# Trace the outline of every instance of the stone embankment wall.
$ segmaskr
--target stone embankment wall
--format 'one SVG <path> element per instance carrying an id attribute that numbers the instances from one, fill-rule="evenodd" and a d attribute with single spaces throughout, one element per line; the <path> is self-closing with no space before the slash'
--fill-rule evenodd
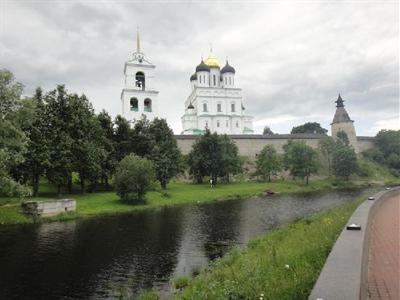
<path id="1" fill-rule="evenodd" d="M 239 155 L 251 158 L 255 158 L 265 145 L 273 145 L 278 153 L 283 153 L 283 147 L 289 140 L 300 141 L 305 141 L 307 145 L 311 146 L 313 148 L 317 148 L 319 141 L 324 135 L 316 134 L 278 134 L 274 135 L 229 135 L 235 142 L 239 149 Z M 191 150 L 193 144 L 198 136 L 188 135 L 176 135 L 178 146 L 181 151 L 184 155 L 188 154 Z M 355 150 L 359 153 L 371 148 L 374 146 L 374 137 L 357 137 L 358 146 Z"/>
<path id="2" fill-rule="evenodd" d="M 76 210 L 76 201 L 72 199 L 56 199 L 58 200 L 40 201 L 30 201 L 24 202 L 21 204 L 23 212 L 30 215 L 47 217 L 57 215 L 61 213 L 70 212 Z"/>

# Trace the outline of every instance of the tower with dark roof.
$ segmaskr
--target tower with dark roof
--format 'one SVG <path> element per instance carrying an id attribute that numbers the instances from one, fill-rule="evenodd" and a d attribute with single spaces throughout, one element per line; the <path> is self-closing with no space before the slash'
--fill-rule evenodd
<path id="1" fill-rule="evenodd" d="M 353 120 L 351 120 L 344 106 L 344 101 L 339 93 L 337 101 L 335 101 L 336 105 L 336 110 L 331 126 L 332 137 L 337 138 L 338 133 L 341 131 L 346 133 L 349 140 L 350 145 L 354 148 L 357 153 L 358 151 L 358 145 L 356 133 Z"/>

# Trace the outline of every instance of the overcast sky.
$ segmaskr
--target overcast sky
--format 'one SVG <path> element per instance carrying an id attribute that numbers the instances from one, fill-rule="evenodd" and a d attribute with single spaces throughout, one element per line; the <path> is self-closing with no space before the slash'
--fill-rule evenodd
<path id="1" fill-rule="evenodd" d="M 182 130 L 180 117 L 184 112 L 184 102 L 190 91 L 189 78 L 202 56 L 208 56 L 210 42 L 221 65 L 227 57 L 236 70 L 236 84 L 244 90 L 246 112 L 254 117 L 254 126 L 257 133 L 261 133 L 264 126 L 268 124 L 275 133 L 289 133 L 292 127 L 308 121 L 316 121 L 329 128 L 335 109 L 335 101 L 339 92 L 345 101 L 346 109 L 355 123 L 357 135 L 374 135 L 382 128 L 399 129 L 399 1 L 286 1 L 242 2 L 188 2 L 68 1 L 0 1 L 0 68 L 8 68 L 25 87 L 25 94 L 30 95 L 37 85 L 47 90 L 52 89 L 58 84 L 65 84 L 69 92 L 86 93 L 97 112 L 104 109 L 114 116 L 120 113 L 120 94 L 123 87 L 123 66 L 135 49 L 137 25 L 141 33 L 141 47 L 147 59 L 156 65 L 157 87 L 159 91 L 159 110 L 177 134 Z"/>

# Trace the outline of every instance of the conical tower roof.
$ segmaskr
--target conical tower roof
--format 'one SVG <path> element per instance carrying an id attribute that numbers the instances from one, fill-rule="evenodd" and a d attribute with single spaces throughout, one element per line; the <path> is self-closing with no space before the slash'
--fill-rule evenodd
<path id="1" fill-rule="evenodd" d="M 344 107 L 344 100 L 342 99 L 340 93 L 338 97 L 338 99 L 334 102 L 338 105 L 336 105 L 337 108 L 333 119 L 332 124 L 336 123 L 340 123 L 353 122 L 353 120 L 351 120 L 347 112 Z"/>

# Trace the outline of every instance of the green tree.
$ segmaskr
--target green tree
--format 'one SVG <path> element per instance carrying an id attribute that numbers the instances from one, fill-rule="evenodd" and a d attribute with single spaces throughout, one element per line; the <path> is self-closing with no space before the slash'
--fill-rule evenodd
<path id="1" fill-rule="evenodd" d="M 322 137 L 319 141 L 319 147 L 322 155 L 325 160 L 326 160 L 328 168 L 328 173 L 330 177 L 332 174 L 332 158 L 335 147 L 335 141 L 332 137 L 326 136 Z"/>
<path id="2" fill-rule="evenodd" d="M 263 135 L 272 135 L 274 134 L 270 128 L 269 126 L 265 126 L 263 130 Z"/>
<path id="3" fill-rule="evenodd" d="M 151 137 L 145 141 L 153 141 L 148 143 L 148 145 L 154 144 L 146 151 L 151 151 L 146 157 L 153 162 L 157 179 L 160 183 L 162 189 L 166 189 L 169 180 L 176 175 L 180 171 L 182 163 L 181 162 L 181 155 L 177 145 L 176 139 L 174 137 L 173 132 L 169 127 L 165 119 L 160 119 L 156 118 L 150 123 L 148 132 Z"/>
<path id="4" fill-rule="evenodd" d="M 70 124 L 71 110 L 68 95 L 64 85 L 58 85 L 57 88 L 47 93 L 44 98 L 46 103 L 45 110 L 45 114 L 48 127 L 47 134 L 47 139 L 49 147 L 49 166 L 46 172 L 47 177 L 49 181 L 57 186 L 58 195 L 59 193 L 60 195 L 62 186 L 67 186 L 70 193 L 72 188 L 73 154 L 72 148 L 74 141 L 70 134 Z"/>
<path id="5" fill-rule="evenodd" d="M 189 171 L 196 179 L 198 183 L 202 182 L 202 178 L 209 175 L 216 185 L 217 179 L 220 172 L 221 163 L 223 158 L 222 155 L 222 146 L 219 138 L 216 133 L 212 134 L 207 128 L 205 134 L 196 140 L 188 157 Z"/>
<path id="6" fill-rule="evenodd" d="M 306 123 L 292 128 L 291 133 L 291 134 L 302 133 L 318 134 L 322 134 L 326 135 L 328 131 L 327 129 L 323 128 L 322 128 L 320 124 L 316 122 L 308 122 Z"/>
<path id="7" fill-rule="evenodd" d="M 400 175 L 400 130 L 382 130 L 375 136 L 375 144 L 377 149 L 382 153 L 385 160 L 386 165 L 393 169 L 395 174 L 398 176 Z"/>
<path id="8" fill-rule="evenodd" d="M 24 132 L 29 138 L 26 152 L 24 162 L 18 165 L 14 171 L 15 175 L 20 177 L 25 182 L 29 180 L 32 186 L 33 195 L 37 197 L 39 190 L 39 182 L 40 176 L 44 175 L 46 169 L 49 165 L 49 150 L 47 136 L 47 119 L 45 113 L 45 106 L 43 100 L 43 93 L 41 88 L 37 88 L 32 99 L 27 99 L 24 103 L 23 107 L 16 112 L 15 118 L 21 122 L 21 126 Z"/>
<path id="9" fill-rule="evenodd" d="M 146 193 L 150 188 L 155 176 L 153 165 L 151 161 L 133 154 L 131 154 L 122 159 L 118 164 L 115 175 L 115 188 L 117 194 L 123 201 L 137 203 L 142 202 Z"/>
<path id="10" fill-rule="evenodd" d="M 230 174 L 235 175 L 242 171 L 242 162 L 239 156 L 238 152 L 238 148 L 233 140 L 225 134 L 220 137 L 221 148 L 222 154 L 222 159 L 220 165 L 220 176 L 224 178 L 227 183 L 230 179 Z"/>
<path id="11" fill-rule="evenodd" d="M 285 169 L 290 171 L 290 173 L 294 178 L 297 177 L 304 179 L 306 179 L 306 184 L 308 184 L 310 175 L 318 171 L 318 157 L 317 152 L 310 147 L 311 146 L 306 145 L 304 141 L 299 142 L 295 141 L 289 141 L 284 147 L 284 163 Z"/>
<path id="12" fill-rule="evenodd" d="M 334 151 L 333 152 L 332 163 L 333 171 L 334 175 L 338 178 L 343 178 L 347 180 L 349 179 L 349 176 L 357 171 L 358 167 L 356 154 L 353 148 L 345 145 L 340 142 L 336 142 Z"/>
<path id="13" fill-rule="evenodd" d="M 97 118 L 102 130 L 101 141 L 103 151 L 101 153 L 101 184 L 107 189 L 109 189 L 109 179 L 112 175 L 115 169 L 117 161 L 116 160 L 116 156 L 114 138 L 114 134 L 113 123 L 110 115 L 104 110 L 98 114 Z"/>
<path id="14" fill-rule="evenodd" d="M 145 116 L 140 119 L 135 121 L 133 129 L 131 133 L 131 147 L 132 145 L 131 151 L 136 154 L 140 156 L 145 157 L 149 155 L 155 143 L 155 141 L 150 131 L 151 123 Z"/>
<path id="15" fill-rule="evenodd" d="M 0 71 L 0 194 L 12 196 L 18 196 L 22 197 L 30 194 L 30 190 L 12 178 L 10 171 L 23 161 L 28 139 L 21 129 L 13 121 L 11 114 L 19 108 L 21 102 L 22 84 L 15 82 L 15 79 L 12 73 L 4 69 Z"/>
<path id="16" fill-rule="evenodd" d="M 276 150 L 273 145 L 266 145 L 258 155 L 256 159 L 256 173 L 262 176 L 264 180 L 268 179 L 269 183 L 271 181 L 271 177 L 272 175 L 276 175 L 277 172 L 281 170 L 281 164 L 278 156 Z"/>
<path id="17" fill-rule="evenodd" d="M 115 131 L 113 137 L 114 137 L 115 153 L 115 158 L 117 162 L 121 161 L 124 157 L 132 152 L 131 140 L 132 130 L 128 121 L 122 116 L 118 115 L 115 119 L 114 123 L 115 127 Z"/>
<path id="18" fill-rule="evenodd" d="M 337 137 L 338 139 L 343 145 L 348 146 L 350 145 L 349 139 L 347 133 L 341 130 L 337 133 Z"/>

